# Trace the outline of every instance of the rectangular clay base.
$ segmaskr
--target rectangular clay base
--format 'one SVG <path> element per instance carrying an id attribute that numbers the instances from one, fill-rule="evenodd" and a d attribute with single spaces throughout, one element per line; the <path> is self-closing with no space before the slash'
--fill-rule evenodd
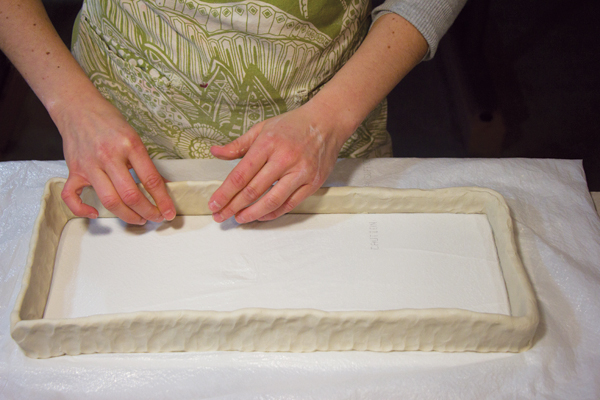
<path id="1" fill-rule="evenodd" d="M 11 316 L 11 334 L 28 356 L 36 358 L 95 353 L 235 350 L 240 351 L 287 351 L 298 352 L 351 350 L 390 351 L 410 350 L 441 351 L 518 352 L 530 348 L 539 319 L 535 296 L 517 252 L 509 210 L 503 198 L 494 191 L 478 188 L 455 188 L 432 190 L 405 190 L 381 188 L 323 188 L 296 208 L 295 213 L 445 213 L 486 214 L 492 229 L 510 303 L 511 315 L 481 313 L 457 309 L 407 309 L 384 311 L 350 311 L 328 312 L 311 309 L 242 309 L 234 311 L 162 311 L 125 313 L 66 319 L 42 319 L 51 285 L 55 257 L 63 227 L 74 216 L 63 203 L 60 196 L 64 179 L 52 179 L 47 184 L 33 236 L 22 288 Z M 167 184 L 179 215 L 208 215 L 207 200 L 221 182 L 176 182 Z M 102 207 L 92 190 L 84 192 L 84 201 L 98 209 L 101 217 L 115 217 Z"/>

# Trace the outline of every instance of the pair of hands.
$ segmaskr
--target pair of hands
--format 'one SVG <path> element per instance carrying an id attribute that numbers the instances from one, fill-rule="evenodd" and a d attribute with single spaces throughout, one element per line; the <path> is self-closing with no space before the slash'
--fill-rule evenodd
<path id="1" fill-rule="evenodd" d="M 243 158 L 208 201 L 215 222 L 222 222 L 234 216 L 239 223 L 272 220 L 290 211 L 322 185 L 332 170 L 346 137 L 326 114 L 325 109 L 310 102 L 301 107 L 257 124 L 239 138 L 224 146 L 215 146 L 210 150 L 215 157 L 225 160 Z M 160 222 L 175 218 L 175 207 L 166 190 L 165 181 L 154 166 L 140 138 L 115 107 L 101 98 L 91 112 L 71 119 L 65 118 L 61 122 L 64 141 L 65 158 L 70 172 L 61 197 L 74 214 L 80 217 L 97 218 L 97 210 L 81 201 L 80 196 L 85 186 L 93 186 L 102 204 L 115 215 L 130 224 L 143 224 L 147 221 Z M 132 167 L 157 205 L 152 204 L 138 188 L 129 172 Z"/>

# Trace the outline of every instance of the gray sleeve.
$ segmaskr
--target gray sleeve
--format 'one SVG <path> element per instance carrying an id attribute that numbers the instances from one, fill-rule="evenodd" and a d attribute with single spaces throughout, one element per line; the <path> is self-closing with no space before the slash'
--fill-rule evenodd
<path id="1" fill-rule="evenodd" d="M 372 19 L 374 23 L 380 17 L 388 13 L 395 13 L 403 17 L 414 26 L 424 36 L 430 48 L 424 58 L 425 61 L 433 58 L 439 42 L 456 18 L 466 2 L 466 0 L 386 0 L 384 3 L 374 9 L 372 13 Z"/>

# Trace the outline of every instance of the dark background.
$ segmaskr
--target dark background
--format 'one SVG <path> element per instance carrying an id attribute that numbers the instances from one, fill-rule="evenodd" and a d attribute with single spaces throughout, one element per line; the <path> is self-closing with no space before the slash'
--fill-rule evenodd
<path id="1" fill-rule="evenodd" d="M 514 157 L 583 159 L 590 190 L 600 192 L 600 119 L 597 114 L 600 107 L 600 2 L 591 0 L 577 2 L 561 0 L 530 1 L 470 0 L 442 43 L 434 60 L 421 63 L 390 93 L 388 129 L 393 137 L 395 157 Z M 48 160 L 63 158 L 61 138 L 44 108 L 4 56 L 0 53 L 0 161 L 37 159 Z M 70 43 L 72 25 L 82 2 L 78 0 L 46 0 L 45 5 L 50 17 L 66 43 Z"/>

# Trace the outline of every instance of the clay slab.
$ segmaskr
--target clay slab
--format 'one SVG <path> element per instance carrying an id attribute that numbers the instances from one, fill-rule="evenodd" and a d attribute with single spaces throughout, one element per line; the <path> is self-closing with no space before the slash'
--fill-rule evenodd
<path id="1" fill-rule="evenodd" d="M 311 309 L 272 309 L 258 308 L 229 311 L 169 311 L 137 312 L 64 319 L 43 319 L 54 267 L 54 259 L 63 227 L 73 216 L 59 197 L 65 180 L 53 179 L 47 185 L 38 219 L 36 223 L 22 289 L 11 317 L 11 334 L 28 356 L 38 358 L 89 353 L 225 350 L 252 351 L 290 351 L 299 352 L 337 350 L 393 351 L 398 350 L 473 351 L 523 351 L 530 347 L 538 320 L 536 301 L 530 284 L 517 253 L 509 210 L 501 196 L 492 190 L 476 188 L 454 188 L 425 191 L 372 188 L 323 188 L 294 211 L 301 213 L 373 213 L 378 214 L 401 213 L 461 213 L 486 215 L 492 228 L 511 309 L 511 315 L 493 314 L 454 309 L 409 309 L 378 311 L 323 311 Z M 168 184 L 179 215 L 210 215 L 206 206 L 207 200 L 220 182 L 177 182 Z M 115 217 L 100 205 L 92 190 L 87 191 L 85 201 L 99 209 L 101 217 Z"/>

